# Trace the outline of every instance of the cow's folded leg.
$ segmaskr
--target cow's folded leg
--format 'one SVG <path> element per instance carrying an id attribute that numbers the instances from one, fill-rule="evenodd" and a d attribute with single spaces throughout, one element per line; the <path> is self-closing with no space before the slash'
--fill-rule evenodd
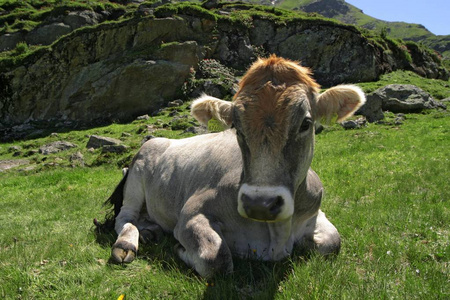
<path id="1" fill-rule="evenodd" d="M 180 258 L 188 265 L 192 267 L 202 276 L 206 278 L 210 278 L 219 273 L 230 273 L 233 269 L 233 264 L 231 252 L 224 239 L 221 234 L 220 229 L 214 226 L 204 215 L 200 214 L 190 219 L 186 222 L 182 222 L 177 225 L 174 231 L 175 238 L 181 243 L 175 246 L 175 250 Z"/>
<path id="2" fill-rule="evenodd" d="M 163 230 L 159 225 L 155 224 L 147 224 L 141 228 L 139 228 L 139 241 L 145 244 L 147 243 L 160 241 L 164 234 Z"/>
<path id="3" fill-rule="evenodd" d="M 321 254 L 321 255 L 326 256 L 333 254 L 338 254 L 340 250 L 341 245 L 341 241 L 340 236 L 337 230 L 333 224 L 328 220 L 323 212 L 319 210 L 318 214 L 307 221 L 306 228 L 307 229 L 302 241 L 300 245 L 308 250 L 315 250 Z"/>

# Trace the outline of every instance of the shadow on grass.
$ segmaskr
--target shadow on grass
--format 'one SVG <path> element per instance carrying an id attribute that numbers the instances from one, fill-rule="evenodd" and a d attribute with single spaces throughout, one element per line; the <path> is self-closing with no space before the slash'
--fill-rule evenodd
<path id="1" fill-rule="evenodd" d="M 166 234 L 158 243 L 140 244 L 138 256 L 140 260 L 145 260 L 150 264 L 157 264 L 161 270 L 171 273 L 180 273 L 182 277 L 195 278 L 206 285 L 203 294 L 203 299 L 273 299 L 280 290 L 280 283 L 292 274 L 295 265 L 307 263 L 311 255 L 301 249 L 296 249 L 290 258 L 277 262 L 266 262 L 258 260 L 249 260 L 237 258 L 233 258 L 234 266 L 234 270 L 232 274 L 221 274 L 210 280 L 206 281 L 197 274 L 182 261 L 178 258 L 173 249 L 177 242 L 175 238 Z M 98 226 L 95 230 L 96 241 L 102 246 L 111 248 L 117 236 L 113 230 L 100 230 Z M 117 264 L 111 259 L 109 259 L 108 264 Z"/>

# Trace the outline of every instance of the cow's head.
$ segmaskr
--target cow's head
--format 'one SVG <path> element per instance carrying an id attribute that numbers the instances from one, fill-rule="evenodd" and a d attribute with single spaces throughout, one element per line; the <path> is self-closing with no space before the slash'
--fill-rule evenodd
<path id="1" fill-rule="evenodd" d="M 294 211 L 294 196 L 298 187 L 305 179 L 313 157 L 314 141 L 314 123 L 322 118 L 329 122 L 335 115 L 340 122 L 352 114 L 366 101 L 363 93 L 357 86 L 343 85 L 331 88 L 319 95 L 319 86 L 310 76 L 310 71 L 295 62 L 272 56 L 267 59 L 260 59 L 252 65 L 240 82 L 240 88 L 231 103 L 205 95 L 196 100 L 192 105 L 191 112 L 198 121 L 205 124 L 213 117 L 228 127 L 234 127 L 243 158 L 243 169 L 238 197 L 238 210 L 241 216 L 260 221 L 280 221 L 290 218 Z"/>

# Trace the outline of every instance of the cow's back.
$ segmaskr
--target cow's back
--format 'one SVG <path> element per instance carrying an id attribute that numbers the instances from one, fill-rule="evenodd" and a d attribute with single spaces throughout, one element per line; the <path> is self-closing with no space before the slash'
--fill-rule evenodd
<path id="1" fill-rule="evenodd" d="M 236 208 L 231 202 L 235 202 L 236 194 L 242 167 L 241 153 L 237 144 L 235 134 L 230 130 L 221 133 L 207 134 L 185 139 L 173 140 L 162 138 L 155 138 L 145 143 L 137 155 L 130 171 L 135 172 L 142 182 L 145 193 L 147 208 L 151 220 L 162 226 L 165 230 L 170 231 L 174 228 L 185 203 L 193 195 L 204 190 L 212 190 L 221 195 L 220 206 L 224 208 L 228 207 L 235 212 Z"/>

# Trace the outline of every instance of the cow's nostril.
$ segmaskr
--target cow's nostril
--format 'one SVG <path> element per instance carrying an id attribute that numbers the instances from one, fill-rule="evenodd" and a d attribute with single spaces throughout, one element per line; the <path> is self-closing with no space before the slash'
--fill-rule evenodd
<path id="1" fill-rule="evenodd" d="M 270 212 L 275 215 L 276 214 L 278 214 L 281 210 L 281 209 L 284 204 L 284 200 L 282 196 L 277 196 L 275 200 L 275 201 L 272 202 L 269 208 Z"/>
<path id="2" fill-rule="evenodd" d="M 242 201 L 248 203 L 246 202 L 251 202 L 251 198 L 246 194 L 244 192 L 241 196 Z"/>

